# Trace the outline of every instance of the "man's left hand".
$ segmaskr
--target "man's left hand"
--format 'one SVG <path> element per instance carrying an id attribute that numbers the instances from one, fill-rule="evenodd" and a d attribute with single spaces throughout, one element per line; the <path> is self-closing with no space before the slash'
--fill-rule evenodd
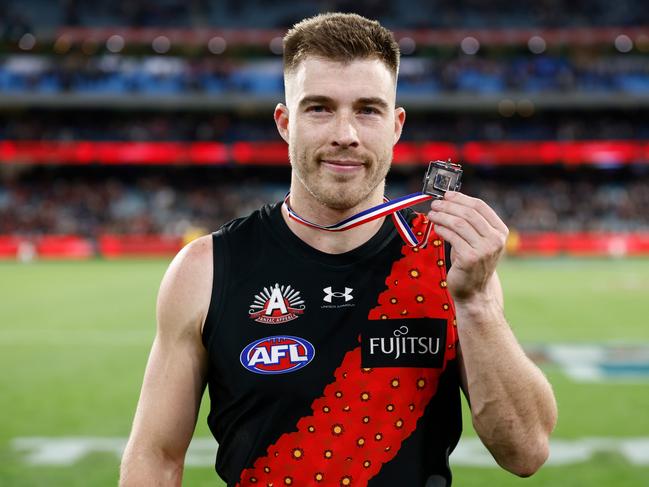
<path id="1" fill-rule="evenodd" d="M 452 245 L 451 260 L 452 265 L 447 277 L 448 289 L 456 302 L 468 301 L 486 294 L 491 278 L 494 274 L 498 261 L 504 250 L 509 230 L 493 209 L 483 201 L 458 192 L 447 192 L 444 199 L 432 201 L 428 218 L 433 222 L 436 233 Z"/>

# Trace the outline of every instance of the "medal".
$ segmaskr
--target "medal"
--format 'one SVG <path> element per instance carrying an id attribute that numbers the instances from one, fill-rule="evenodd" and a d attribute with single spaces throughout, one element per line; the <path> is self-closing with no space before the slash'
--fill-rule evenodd
<path id="1" fill-rule="evenodd" d="M 391 200 L 384 196 L 384 203 L 358 213 L 350 217 L 331 225 L 321 225 L 307 220 L 301 217 L 291 208 L 289 200 L 290 192 L 286 195 L 283 204 L 287 211 L 289 217 L 307 226 L 321 230 L 335 232 L 345 231 L 390 214 L 399 233 L 408 246 L 415 248 L 424 248 L 432 230 L 432 222 L 428 221 L 422 239 L 417 238 L 410 227 L 405 217 L 399 211 L 425 201 L 443 198 L 446 191 L 456 191 L 460 190 L 462 170 L 459 164 L 449 162 L 439 161 L 430 162 L 424 180 L 423 188 L 421 192 L 414 193 Z"/>

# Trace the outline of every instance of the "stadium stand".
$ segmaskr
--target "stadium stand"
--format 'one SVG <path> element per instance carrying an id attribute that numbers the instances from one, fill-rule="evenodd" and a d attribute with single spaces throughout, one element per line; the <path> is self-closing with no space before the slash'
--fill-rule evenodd
<path id="1" fill-rule="evenodd" d="M 28 109 L 21 111 L 0 112 L 0 141 L 177 141 L 181 142 L 214 141 L 229 143 L 240 141 L 271 141 L 280 140 L 271 118 L 271 111 L 256 110 L 252 113 L 220 111 L 186 111 L 174 110 L 162 112 L 127 111 L 76 109 L 62 110 Z M 649 139 L 649 120 L 643 110 L 590 110 L 587 117 L 575 112 L 549 111 L 523 116 L 514 112 L 506 116 L 493 112 L 462 113 L 417 111 L 408 109 L 409 117 L 402 137 L 402 141 L 443 141 L 454 142 L 475 141 L 618 140 L 641 141 Z"/>
<path id="2" fill-rule="evenodd" d="M 96 238 L 100 233 L 182 235 L 191 227 L 212 229 L 263 204 L 281 200 L 287 189 L 286 181 L 275 175 L 268 181 L 250 179 L 243 185 L 236 184 L 241 173 L 226 169 L 217 174 L 176 168 L 167 174 L 154 169 L 143 171 L 110 170 L 97 174 L 92 171 L 41 171 L 24 180 L 18 177 L 12 182 L 6 182 L 0 190 L 0 234 L 15 233 L 30 235 L 57 234 L 78 234 Z M 649 175 L 618 174 L 614 180 L 600 171 L 588 170 L 568 178 L 549 175 L 542 177 L 530 172 L 469 174 L 466 186 L 470 193 L 490 203 L 512 228 L 525 232 L 553 231 L 566 232 L 601 231 L 616 232 L 649 231 Z M 420 175 L 397 174 L 391 179 L 389 192 L 395 197 L 420 189 Z"/>
<path id="3" fill-rule="evenodd" d="M 392 2 L 329 0 L 296 3 L 285 0 L 240 2 L 178 1 L 80 1 L 5 0 L 0 7 L 0 236 L 24 240 L 64 235 L 85 239 L 82 255 L 102 254 L 104 236 L 183 236 L 209 230 L 263 202 L 279 200 L 287 185 L 287 152 L 271 121 L 272 106 L 282 98 L 281 62 L 277 39 L 294 20 L 320 11 L 351 10 L 378 18 L 396 30 L 403 51 L 399 95 L 409 114 L 403 138 L 395 153 L 395 171 L 389 186 L 392 196 L 417 190 L 426 160 L 450 157 L 466 164 L 465 190 L 490 202 L 517 234 L 646 234 L 649 224 L 646 212 L 649 181 L 649 57 L 648 14 L 639 1 L 624 0 L 616 2 L 543 0 L 532 5 L 503 2 L 405 0 L 397 5 Z"/>
<path id="4" fill-rule="evenodd" d="M 210 58 L 188 59 L 170 57 L 98 55 L 90 58 L 74 53 L 62 56 L 17 54 L 6 56 L 0 66 L 0 90 L 5 93 L 70 93 L 168 95 L 203 93 L 213 95 L 225 94 L 280 95 L 283 87 L 281 61 L 276 58 L 251 60 L 229 59 L 218 63 Z M 432 95 L 439 93 L 501 94 L 513 91 L 531 94 L 542 92 L 577 92 L 646 93 L 649 89 L 649 71 L 645 55 L 600 55 L 591 59 L 580 59 L 578 52 L 573 57 L 553 55 L 511 55 L 505 58 L 473 57 L 463 55 L 450 59 L 442 60 L 420 57 L 405 58 L 402 63 L 400 94 L 405 95 Z"/>
<path id="5" fill-rule="evenodd" d="M 546 27 L 563 26 L 640 25 L 649 23 L 649 15 L 640 0 L 619 0 L 613 3 L 606 0 L 576 0 L 572 1 L 540 0 L 531 4 L 501 0 L 486 2 L 478 0 L 402 0 L 398 3 L 373 0 L 313 0 L 296 3 L 289 0 L 252 0 L 245 2 L 230 0 L 220 2 L 205 0 L 159 0 L 155 2 L 147 0 L 130 0 L 81 2 L 77 0 L 4 0 L 3 10 L 13 16 L 19 15 L 28 19 L 41 29 L 55 28 L 60 25 L 109 26 L 152 26 L 163 27 L 178 26 L 195 27 L 207 25 L 215 26 L 264 28 L 289 26 L 297 20 L 321 11 L 350 11 L 377 18 L 390 27 L 420 27 L 431 28 L 541 26 Z M 39 15 L 29 15 L 36 11 Z"/>

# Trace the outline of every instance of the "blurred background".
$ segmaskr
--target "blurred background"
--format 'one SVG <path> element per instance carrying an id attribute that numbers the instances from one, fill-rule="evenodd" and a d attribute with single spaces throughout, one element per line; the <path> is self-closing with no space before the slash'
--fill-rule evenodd
<path id="1" fill-rule="evenodd" d="M 463 191 L 488 202 L 511 228 L 508 253 L 501 266 L 508 317 L 523 346 L 549 377 L 559 398 L 560 418 L 548 465 L 532 479 L 520 480 L 498 470 L 475 438 L 467 414 L 463 441 L 451 458 L 456 485 L 649 486 L 649 132 L 649 9 L 639 0 L 542 0 L 532 3 L 497 0 L 305 1 L 115 0 L 0 0 L 0 370 L 0 486 L 116 485 L 118 460 L 129 430 L 155 325 L 155 291 L 169 261 L 184 243 L 285 194 L 290 176 L 286 146 L 275 130 L 271 111 L 283 98 L 281 37 L 294 22 L 322 11 L 348 11 L 375 18 L 394 31 L 403 54 L 397 100 L 409 113 L 388 181 L 388 195 L 398 196 L 419 190 L 428 161 L 449 158 L 465 167 Z M 186 485 L 221 485 L 211 467 L 216 447 L 205 426 L 205 403 L 187 460 Z"/>

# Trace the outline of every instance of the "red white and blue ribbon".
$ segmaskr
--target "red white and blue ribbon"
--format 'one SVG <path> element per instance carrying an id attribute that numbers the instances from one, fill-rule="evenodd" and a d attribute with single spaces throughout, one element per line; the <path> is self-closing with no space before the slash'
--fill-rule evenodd
<path id="1" fill-rule="evenodd" d="M 391 215 L 397 230 L 408 246 L 415 248 L 424 248 L 432 230 L 432 222 L 428 221 L 422 238 L 420 241 L 410 227 L 406 219 L 399 211 L 403 209 L 434 198 L 434 196 L 418 192 L 391 200 L 384 196 L 384 203 L 368 209 L 334 224 L 330 225 L 322 225 L 311 222 L 299 216 L 291 207 L 289 203 L 290 192 L 286 195 L 283 205 L 287 210 L 289 217 L 307 226 L 326 231 L 338 232 L 347 230 L 385 216 L 389 214 Z"/>

